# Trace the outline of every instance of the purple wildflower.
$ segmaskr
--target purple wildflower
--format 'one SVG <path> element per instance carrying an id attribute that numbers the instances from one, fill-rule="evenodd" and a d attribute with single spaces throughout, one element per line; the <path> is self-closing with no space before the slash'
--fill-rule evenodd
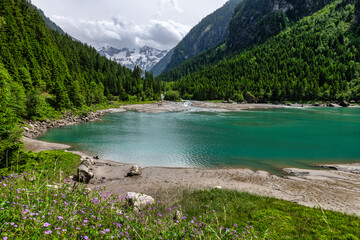
<path id="1" fill-rule="evenodd" d="M 43 227 L 47 227 L 51 225 L 52 224 L 50 224 L 46 222 L 43 224 Z"/>

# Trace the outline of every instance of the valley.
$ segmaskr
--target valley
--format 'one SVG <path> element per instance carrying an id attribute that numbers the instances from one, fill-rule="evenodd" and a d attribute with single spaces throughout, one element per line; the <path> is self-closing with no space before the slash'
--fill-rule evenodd
<path id="1" fill-rule="evenodd" d="M 32 0 L 7 0 L 0 3 L 0 239 L 323 239 L 358 239 L 360 235 L 359 175 L 360 113 L 360 0 L 250 0 L 180 1 L 135 0 L 126 4 L 113 0 L 97 2 Z"/>

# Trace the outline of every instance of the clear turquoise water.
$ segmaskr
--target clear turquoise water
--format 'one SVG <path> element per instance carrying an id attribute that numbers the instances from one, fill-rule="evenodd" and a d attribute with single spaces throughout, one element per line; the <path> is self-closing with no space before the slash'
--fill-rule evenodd
<path id="1" fill-rule="evenodd" d="M 245 167 L 253 169 L 261 169 L 276 173 L 284 167 L 299 167 L 306 168 L 321 163 L 360 162 L 360 108 L 308 108 L 300 109 L 288 108 L 256 111 L 248 111 L 229 113 L 198 112 L 162 113 L 154 114 L 130 112 L 108 114 L 100 121 L 53 129 L 38 139 L 46 141 L 69 144 L 73 146 L 72 150 L 83 151 L 99 156 L 103 159 L 107 159 L 129 163 L 135 163 L 141 166 L 192 167 Z"/>

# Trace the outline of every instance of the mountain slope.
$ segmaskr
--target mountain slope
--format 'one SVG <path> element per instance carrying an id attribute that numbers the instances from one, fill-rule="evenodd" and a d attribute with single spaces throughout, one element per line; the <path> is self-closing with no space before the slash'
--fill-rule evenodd
<path id="1" fill-rule="evenodd" d="M 168 52 L 167 50 L 160 50 L 146 46 L 139 49 L 131 49 L 125 48 L 121 49 L 117 49 L 110 46 L 105 46 L 98 50 L 101 55 L 113 60 L 125 66 L 130 69 L 134 69 L 136 65 L 137 66 L 146 71 L 150 72 L 151 70 Z"/>
<path id="2" fill-rule="evenodd" d="M 152 71 L 154 76 L 156 77 L 160 75 L 165 69 L 167 65 L 171 60 L 172 57 L 174 53 L 174 48 L 173 48 L 156 64 L 151 68 L 151 72 Z"/>
<path id="3" fill-rule="evenodd" d="M 8 0 L 0 2 L 0 133 L 0 168 L 4 167 L 5 163 L 2 159 L 7 159 L 6 165 L 11 166 L 12 160 L 17 159 L 20 152 L 20 132 L 17 127 L 19 119 L 27 119 L 38 120 L 50 118 L 60 115 L 62 111 L 70 109 L 86 110 L 89 106 L 106 103 L 107 99 L 119 99 L 128 100 L 131 95 L 136 99 L 150 100 L 160 99 L 161 89 L 160 83 L 155 81 L 151 75 L 147 74 L 145 79 L 141 78 L 141 71 L 137 68 L 132 71 L 118 64 L 103 57 L 93 48 L 74 40 L 69 36 L 49 29 L 40 14 L 24 0 Z"/>
<path id="4" fill-rule="evenodd" d="M 66 34 L 59 26 L 46 16 L 42 10 L 33 5 L 33 7 L 37 10 L 44 20 L 47 26 L 51 29 L 55 31 L 57 31 L 61 34 L 65 35 Z"/>
<path id="5" fill-rule="evenodd" d="M 236 7 L 242 0 L 230 0 L 222 7 L 206 17 L 190 31 L 178 45 L 174 48 L 174 52 L 169 63 L 167 65 L 164 71 L 164 73 L 184 62 L 185 60 L 190 59 L 204 51 L 211 48 L 226 39 L 228 35 L 228 26 L 233 14 Z"/>
<path id="6" fill-rule="evenodd" d="M 356 26 L 360 25 L 360 1 L 358 0 L 356 4 L 354 23 Z"/>
<path id="7" fill-rule="evenodd" d="M 231 51 L 239 50 L 263 42 L 270 37 L 277 34 L 288 26 L 305 16 L 309 16 L 322 8 L 333 0 L 250 0 L 244 0 L 244 2 L 238 6 L 230 23 L 229 30 L 228 46 Z"/>
<path id="8" fill-rule="evenodd" d="M 299 19 L 305 16 L 310 15 L 317 10 L 322 8 L 328 3 L 334 0 L 313 0 L 315 1 L 304 0 L 243 0 L 237 7 L 229 25 L 229 35 L 225 43 L 219 46 L 216 46 L 183 63 L 167 72 L 159 76 L 159 79 L 165 81 L 175 81 L 181 78 L 185 74 L 200 70 L 202 68 L 216 63 L 223 58 L 227 58 L 245 49 L 249 49 L 257 44 L 261 44 L 269 38 L 279 33 L 279 32 L 292 25 Z"/>
<path id="9" fill-rule="evenodd" d="M 360 39 L 350 30 L 354 17 L 354 5 L 352 0 L 338 0 L 311 16 L 303 19 L 289 29 L 251 50 L 246 51 L 230 59 L 224 60 L 213 66 L 205 67 L 201 70 L 187 75 L 174 84 L 174 88 L 180 92 L 183 97 L 201 100 L 208 99 L 226 99 L 231 98 L 242 102 L 245 96 L 254 95 L 259 101 L 283 101 L 322 100 L 326 101 L 335 100 L 360 100 L 360 47 L 357 43 Z"/>

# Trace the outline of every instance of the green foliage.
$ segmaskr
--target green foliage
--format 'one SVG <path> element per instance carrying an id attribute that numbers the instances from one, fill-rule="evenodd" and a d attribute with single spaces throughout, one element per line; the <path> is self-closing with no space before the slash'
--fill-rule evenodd
<path id="1" fill-rule="evenodd" d="M 249 49 L 257 44 L 263 43 L 268 39 L 276 35 L 305 16 L 309 16 L 334 0 L 325 0 L 305 1 L 285 0 L 278 2 L 266 0 L 245 0 L 240 2 L 236 7 L 233 14 L 232 19 L 229 19 L 228 25 L 219 25 L 218 28 L 225 29 L 228 33 L 226 38 L 213 45 L 195 56 L 186 60 L 181 60 L 180 64 L 175 65 L 170 63 L 166 71 L 158 77 L 159 80 L 171 82 L 176 81 L 188 74 L 197 72 L 209 65 L 214 65 L 224 58 L 229 58 L 237 54 L 244 49 Z M 173 56 L 175 59 L 180 57 Z"/>
<path id="2" fill-rule="evenodd" d="M 336 212 L 328 211 L 324 211 L 318 208 L 310 208 L 289 202 L 272 198 L 262 197 L 236 191 L 220 190 L 208 190 L 204 191 L 189 191 L 184 193 L 183 199 L 180 203 L 190 217 L 199 215 L 215 210 L 216 214 L 215 220 L 221 225 L 225 227 L 232 227 L 233 223 L 250 225 L 255 226 L 257 231 L 270 233 L 271 239 L 357 239 L 360 234 L 360 218 L 355 216 L 346 215 Z"/>
<path id="3" fill-rule="evenodd" d="M 11 88 L 9 82 L 11 82 L 11 77 L 0 62 L 0 168 L 6 167 L 11 165 L 12 161 L 18 154 L 21 150 L 22 144 L 20 141 L 21 133 L 20 129 L 16 126 L 17 119 L 13 109 L 10 108 L 11 94 Z"/>
<path id="4" fill-rule="evenodd" d="M 13 90 L 15 100 L 21 100 L 15 112 L 20 111 L 20 115 L 28 118 L 41 118 L 49 108 L 58 109 L 81 108 L 85 105 L 98 104 L 106 101 L 105 95 L 119 96 L 123 99 L 129 95 L 138 96 L 143 96 L 143 87 L 144 81 L 141 69 L 137 68 L 132 71 L 99 55 L 95 49 L 74 40 L 69 36 L 49 29 L 38 10 L 24 0 L 1 1 L 0 8 L 0 49 L 1 61 L 12 78 L 12 81 L 17 83 Z M 156 99 L 161 93 L 160 84 L 153 78 L 146 83 L 146 99 Z M 24 116 L 26 110 L 28 116 Z"/>
<path id="5" fill-rule="evenodd" d="M 178 91 L 182 94 L 193 94 L 193 99 L 203 100 L 236 98 L 250 91 L 260 102 L 273 101 L 308 101 L 321 100 L 325 101 L 336 100 L 359 100 L 359 78 L 360 66 L 359 37 L 353 34 L 349 27 L 352 22 L 354 14 L 354 5 L 345 1 L 336 1 L 310 17 L 306 17 L 290 28 L 259 46 L 228 59 L 224 59 L 214 66 L 204 66 L 194 73 L 187 74 L 174 84 L 173 89 Z"/>
<path id="6" fill-rule="evenodd" d="M 62 32 L 50 30 L 44 19 L 43 13 L 30 4 L 25 0 L 7 0 L 0 2 L 0 46 L 1 110 L 0 136 L 1 134 L 0 168 L 5 166 L 3 161 L 10 162 L 16 160 L 15 153 L 21 154 L 19 141 L 21 135 L 16 124 L 20 118 L 40 120 L 58 116 L 60 111 L 67 109 L 78 110 L 85 110 L 94 105 L 108 104 L 106 97 L 111 95 L 124 100 L 129 100 L 129 95 L 144 101 L 160 99 L 162 85 L 153 78 L 151 74 L 146 74 L 146 79 L 142 78 L 142 73 L 141 69 L 130 70 L 99 55 L 97 51 L 93 48 L 74 40 Z"/>
<path id="7" fill-rule="evenodd" d="M 165 95 L 164 99 L 170 101 L 176 101 L 180 100 L 179 93 L 180 92 L 174 91 L 170 91 L 172 90 L 168 91 L 167 91 Z"/>
<path id="8" fill-rule="evenodd" d="M 7 175 L 11 172 L 23 173 L 24 172 L 36 172 L 36 176 L 39 178 L 42 177 L 46 177 L 50 181 L 59 181 L 61 175 L 63 180 L 64 176 L 69 176 L 76 173 L 76 168 L 80 163 L 80 156 L 72 153 L 65 152 L 62 150 L 58 150 L 54 151 L 46 151 L 38 153 L 29 152 L 27 153 L 21 152 L 16 156 L 16 160 L 10 163 L 6 168 L 0 169 L 0 175 Z"/>

